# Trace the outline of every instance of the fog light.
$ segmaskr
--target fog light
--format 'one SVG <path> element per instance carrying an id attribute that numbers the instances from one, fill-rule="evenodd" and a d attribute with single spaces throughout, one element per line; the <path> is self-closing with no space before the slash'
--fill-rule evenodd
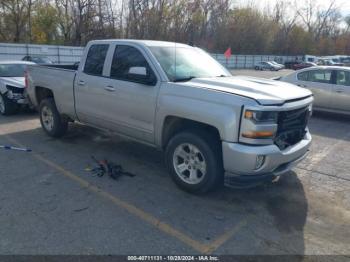
<path id="1" fill-rule="evenodd" d="M 262 167 L 265 162 L 265 156 L 263 155 L 258 155 L 256 158 L 255 170 L 257 170 Z"/>

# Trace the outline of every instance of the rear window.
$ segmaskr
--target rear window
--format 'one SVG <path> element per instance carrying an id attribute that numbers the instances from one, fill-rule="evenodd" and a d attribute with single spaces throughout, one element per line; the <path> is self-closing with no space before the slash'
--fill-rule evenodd
<path id="1" fill-rule="evenodd" d="M 308 72 L 302 72 L 297 75 L 298 80 L 303 81 L 308 81 Z"/>
<path id="2" fill-rule="evenodd" d="M 98 44 L 96 45 L 92 45 L 89 50 L 87 56 L 84 68 L 84 73 L 92 75 L 101 76 L 102 76 L 103 68 L 105 60 L 109 46 L 108 44 Z"/>
<path id="3" fill-rule="evenodd" d="M 331 83 L 331 79 L 332 71 L 330 70 L 317 70 L 313 71 L 310 71 L 309 74 L 308 81 L 315 82 L 323 83 L 325 84 L 329 84 Z"/>

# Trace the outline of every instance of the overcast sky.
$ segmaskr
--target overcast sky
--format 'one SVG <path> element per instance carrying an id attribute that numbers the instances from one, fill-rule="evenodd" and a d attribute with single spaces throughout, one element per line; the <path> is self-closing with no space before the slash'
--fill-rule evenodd
<path id="1" fill-rule="evenodd" d="M 256 5 L 257 5 L 262 9 L 268 5 L 272 6 L 279 0 L 237 0 L 238 5 L 246 5 L 253 2 L 255 6 Z M 350 0 L 335 0 L 336 6 L 340 7 L 340 10 L 343 16 L 345 16 L 350 15 Z M 313 0 L 314 3 L 315 1 L 315 5 L 319 5 L 325 8 L 329 6 L 332 1 L 333 0 Z M 296 0 L 298 6 L 301 7 L 306 1 L 304 0 Z M 283 1 L 290 2 L 294 2 L 294 0 L 281 0 Z"/>

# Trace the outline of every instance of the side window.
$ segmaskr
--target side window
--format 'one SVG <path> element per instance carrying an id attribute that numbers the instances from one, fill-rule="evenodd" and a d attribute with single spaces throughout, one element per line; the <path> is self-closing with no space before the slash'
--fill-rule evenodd
<path id="1" fill-rule="evenodd" d="M 327 84 L 331 84 L 331 80 L 332 72 L 331 70 L 313 70 L 315 71 L 310 71 L 309 74 L 308 81 L 315 82 L 317 82 Z"/>
<path id="2" fill-rule="evenodd" d="M 297 74 L 297 79 L 301 81 L 308 81 L 308 73 L 310 72 L 306 71 L 304 72 L 300 72 L 302 73 Z"/>
<path id="3" fill-rule="evenodd" d="M 121 45 L 116 47 L 112 61 L 110 77 L 116 79 L 130 81 L 134 82 L 147 83 L 147 81 L 155 80 L 155 76 L 148 63 L 142 53 L 137 49 L 133 47 Z M 135 74 L 135 70 L 139 72 Z M 151 84 L 151 82 L 148 83 Z"/>
<path id="4" fill-rule="evenodd" d="M 350 72 L 348 71 L 337 71 L 336 82 L 337 86 L 338 85 L 350 86 Z"/>
<path id="5" fill-rule="evenodd" d="M 97 44 L 91 46 L 88 52 L 84 68 L 84 73 L 92 75 L 101 76 L 102 76 L 103 68 L 106 56 L 109 46 L 108 44 Z"/>

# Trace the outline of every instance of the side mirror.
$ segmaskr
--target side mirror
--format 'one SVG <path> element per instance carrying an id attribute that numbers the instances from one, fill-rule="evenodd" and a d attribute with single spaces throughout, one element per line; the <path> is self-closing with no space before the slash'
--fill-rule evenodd
<path id="1" fill-rule="evenodd" d="M 147 76 L 147 71 L 145 67 L 132 67 L 130 68 L 128 73 L 132 75 L 145 76 Z"/>
<path id="2" fill-rule="evenodd" d="M 137 82 L 147 85 L 153 86 L 156 84 L 157 80 L 154 75 L 154 74 L 148 72 L 146 67 L 130 67 L 128 73 L 130 78 Z"/>

